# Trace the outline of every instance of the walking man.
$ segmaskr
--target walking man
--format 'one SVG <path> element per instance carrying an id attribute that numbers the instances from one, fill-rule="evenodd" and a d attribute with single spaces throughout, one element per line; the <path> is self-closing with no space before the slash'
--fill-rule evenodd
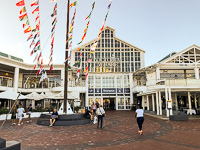
<path id="1" fill-rule="evenodd" d="M 137 117 L 137 121 L 139 129 L 139 131 L 138 131 L 141 136 L 143 133 L 142 129 L 142 125 L 144 121 L 144 117 L 143 112 L 144 114 L 143 108 L 142 110 L 140 106 L 138 106 L 138 109 L 136 111 L 135 117 Z"/>

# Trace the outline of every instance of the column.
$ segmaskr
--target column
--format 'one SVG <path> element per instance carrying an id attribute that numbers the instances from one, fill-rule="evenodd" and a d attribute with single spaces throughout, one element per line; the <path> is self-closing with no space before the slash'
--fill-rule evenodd
<path id="1" fill-rule="evenodd" d="M 64 76 L 65 70 L 63 69 L 61 69 L 61 87 L 64 87 Z M 49 80 L 48 81 L 49 83 Z"/>
<path id="2" fill-rule="evenodd" d="M 142 103 L 143 111 L 145 109 L 144 106 L 144 99 L 145 99 L 143 95 L 142 97 Z"/>
<path id="3" fill-rule="evenodd" d="M 195 105 L 195 109 L 197 109 L 197 101 L 196 94 L 194 94 Z"/>
<path id="4" fill-rule="evenodd" d="M 132 73 L 129 74 L 130 86 L 130 103 L 131 105 L 134 104 L 133 93 L 132 91 L 133 87 L 133 78 Z M 116 76 L 115 75 L 115 77 L 116 77 Z"/>
<path id="5" fill-rule="evenodd" d="M 166 116 L 169 117 L 169 110 L 167 108 L 167 101 L 171 99 L 168 98 L 168 92 L 166 87 L 165 89 L 165 93 L 166 105 Z"/>
<path id="6" fill-rule="evenodd" d="M 152 103 L 153 111 L 155 111 L 155 105 L 154 94 L 152 94 Z"/>
<path id="7" fill-rule="evenodd" d="M 146 95 L 147 103 L 147 109 L 149 112 L 149 97 L 150 96 Z"/>
<path id="8" fill-rule="evenodd" d="M 159 91 L 159 103 L 160 111 L 160 115 L 162 115 L 162 109 L 161 96 L 161 91 Z"/>
<path id="9" fill-rule="evenodd" d="M 158 66 L 156 69 L 156 80 L 159 81 L 160 79 L 160 68 Z"/>
<path id="10" fill-rule="evenodd" d="M 178 110 L 178 104 L 177 97 L 177 93 L 175 93 L 175 98 L 176 106 L 176 110 Z"/>
<path id="11" fill-rule="evenodd" d="M 195 79 L 199 79 L 199 68 L 195 68 L 194 71 L 195 69 Z"/>
<path id="12" fill-rule="evenodd" d="M 156 101 L 157 111 L 157 115 L 159 115 L 159 93 L 160 92 L 156 91 Z"/>
<path id="13" fill-rule="evenodd" d="M 88 82 L 89 74 L 86 79 L 86 101 L 85 99 L 86 105 L 84 106 L 88 107 L 89 105 L 88 92 Z M 95 92 L 95 91 L 94 90 L 94 92 Z"/>
<path id="14" fill-rule="evenodd" d="M 171 92 L 171 88 L 167 89 L 169 90 L 169 101 L 170 99 L 173 107 Z M 172 109 L 170 109 L 169 114 L 169 115 L 173 115 L 173 113 Z"/>
<path id="15" fill-rule="evenodd" d="M 18 86 L 19 72 L 19 68 L 17 67 L 15 68 L 14 77 L 14 91 L 17 92 Z"/>
<path id="16" fill-rule="evenodd" d="M 35 109 L 35 100 L 32 100 L 32 108 Z"/>
<path id="17" fill-rule="evenodd" d="M 188 92 L 188 96 L 189 108 L 189 112 L 191 116 L 192 114 L 192 110 L 191 107 L 192 109 L 191 104 L 191 96 L 189 90 Z"/>

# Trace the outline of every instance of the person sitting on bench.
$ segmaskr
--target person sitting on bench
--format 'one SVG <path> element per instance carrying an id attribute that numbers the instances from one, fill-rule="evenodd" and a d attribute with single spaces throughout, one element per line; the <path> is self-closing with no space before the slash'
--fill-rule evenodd
<path id="1" fill-rule="evenodd" d="M 55 107 L 54 110 L 51 116 L 50 123 L 49 127 L 50 126 L 54 126 L 53 125 L 57 119 L 58 117 L 58 113 Z"/>

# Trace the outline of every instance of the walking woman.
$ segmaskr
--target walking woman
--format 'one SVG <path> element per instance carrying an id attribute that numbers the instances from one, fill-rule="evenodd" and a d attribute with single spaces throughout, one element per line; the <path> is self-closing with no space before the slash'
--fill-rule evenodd
<path id="1" fill-rule="evenodd" d="M 32 104 L 30 104 L 28 108 L 28 113 L 27 111 L 28 117 L 29 120 L 26 122 L 32 122 L 31 118 L 32 108 Z"/>
<path id="2" fill-rule="evenodd" d="M 100 106 L 97 110 L 98 120 L 97 128 L 99 128 L 99 123 L 101 120 L 101 129 L 103 125 L 103 115 L 105 115 L 105 111 L 102 106 L 101 104 Z"/>
<path id="3" fill-rule="evenodd" d="M 143 133 L 142 129 L 142 125 L 144 121 L 144 114 L 143 116 L 144 113 L 143 108 L 142 110 L 140 106 L 138 106 L 138 109 L 136 111 L 135 117 L 137 117 L 137 121 L 139 129 L 139 134 L 142 135 Z"/>
<path id="4" fill-rule="evenodd" d="M 96 115 L 96 106 L 94 102 L 93 101 L 92 108 L 94 115 Z"/>
<path id="5" fill-rule="evenodd" d="M 16 125 L 15 120 L 16 122 L 16 117 L 17 109 L 15 104 L 11 112 L 12 125 Z"/>

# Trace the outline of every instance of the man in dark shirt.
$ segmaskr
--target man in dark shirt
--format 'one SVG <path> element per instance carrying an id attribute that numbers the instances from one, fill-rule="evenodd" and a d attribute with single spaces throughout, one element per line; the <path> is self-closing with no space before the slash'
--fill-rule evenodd
<path id="1" fill-rule="evenodd" d="M 52 113 L 50 121 L 50 125 L 48 126 L 53 126 L 53 125 L 58 117 L 58 114 L 56 109 L 54 109 L 53 113 Z"/>
<path id="2" fill-rule="evenodd" d="M 99 108 L 99 104 L 97 100 L 96 103 L 96 107 Z"/>

